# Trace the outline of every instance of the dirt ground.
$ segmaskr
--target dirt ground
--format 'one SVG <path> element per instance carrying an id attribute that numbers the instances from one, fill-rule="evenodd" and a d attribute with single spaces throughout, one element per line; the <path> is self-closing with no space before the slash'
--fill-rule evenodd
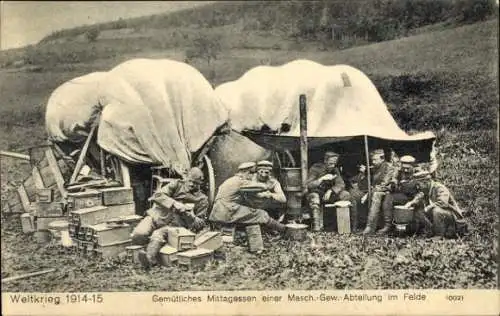
<path id="1" fill-rule="evenodd" d="M 438 176 L 454 193 L 461 206 L 471 211 L 469 233 L 462 238 L 450 240 L 418 237 L 396 238 L 368 237 L 363 248 L 361 236 L 326 233 L 309 233 L 306 242 L 294 242 L 286 240 L 270 241 L 265 239 L 266 250 L 259 256 L 248 253 L 244 245 L 232 246 L 225 249 L 225 259 L 219 259 L 201 269 L 190 270 L 177 266 L 167 267 L 157 267 L 147 272 L 123 258 L 111 260 L 93 260 L 65 251 L 59 246 L 37 244 L 31 235 L 22 234 L 18 218 L 3 218 L 1 228 L 2 278 L 50 268 L 57 268 L 54 273 L 2 284 L 3 291 L 153 291 L 198 290 L 349 289 L 438 289 L 467 288 L 494 289 L 497 283 L 497 248 L 498 176 L 495 131 L 477 131 L 456 133 L 446 132 L 439 135 L 441 164 Z"/>

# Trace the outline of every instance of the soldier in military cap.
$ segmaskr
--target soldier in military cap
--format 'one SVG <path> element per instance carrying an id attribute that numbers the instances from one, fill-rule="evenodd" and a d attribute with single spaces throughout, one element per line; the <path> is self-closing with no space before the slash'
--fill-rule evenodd
<path id="1" fill-rule="evenodd" d="M 377 234 L 382 235 L 389 233 L 392 227 L 393 209 L 395 205 L 403 205 L 415 197 L 418 192 L 418 186 L 417 182 L 414 178 L 415 167 L 416 161 L 414 157 L 409 155 L 405 155 L 400 158 L 400 167 L 396 174 L 395 181 L 391 182 L 395 185 L 391 188 L 394 189 L 384 197 L 382 205 L 384 227 L 377 232 Z"/>
<path id="2" fill-rule="evenodd" d="M 277 213 L 280 210 L 285 206 L 286 198 L 280 183 L 272 174 L 273 165 L 271 161 L 264 160 L 257 162 L 257 171 L 251 180 L 263 184 L 267 187 L 266 191 L 260 192 L 248 197 L 249 202 L 253 207 L 263 209 L 269 212 Z M 276 218 L 280 215 L 274 217 Z M 276 215 L 278 214 L 271 214 Z"/>
<path id="3" fill-rule="evenodd" d="M 318 231 L 323 230 L 323 214 L 321 206 L 321 202 L 326 203 L 333 203 L 339 201 L 350 201 L 352 205 L 352 213 L 356 213 L 355 201 L 352 201 L 350 193 L 345 190 L 345 183 L 339 170 L 337 164 L 338 164 L 339 154 L 332 151 L 325 151 L 323 162 L 319 162 L 312 165 L 308 172 L 307 187 L 309 191 L 308 197 L 308 205 L 311 211 L 313 219 L 313 230 Z"/>
<path id="4" fill-rule="evenodd" d="M 166 243 L 168 230 L 169 227 L 184 227 L 194 231 L 199 231 L 206 225 L 208 205 L 208 197 L 199 190 L 204 178 L 202 171 L 195 167 L 190 169 L 187 175 L 184 179 L 174 180 L 163 187 L 150 198 L 154 205 L 147 212 L 147 214 L 135 228 L 132 234 L 132 240 L 134 244 L 147 244 L 146 251 L 139 252 L 139 259 L 143 267 L 147 269 L 152 265 L 157 264 L 157 255 L 162 246 Z"/>
<path id="5" fill-rule="evenodd" d="M 253 207 L 249 203 L 244 192 L 245 188 L 253 187 L 254 188 L 262 188 L 262 191 L 267 191 L 267 186 L 263 183 L 252 181 L 253 176 L 254 178 L 256 164 L 253 162 L 247 162 L 240 165 L 236 174 L 232 177 L 224 181 L 219 188 L 217 193 L 212 211 L 210 215 L 209 220 L 215 223 L 222 224 L 241 224 L 245 225 L 260 224 L 272 230 L 284 232 L 286 227 L 269 216 L 265 210 Z"/>
<path id="6" fill-rule="evenodd" d="M 443 236 L 448 238 L 452 238 L 467 231 L 467 224 L 465 218 L 465 211 L 461 209 L 448 188 L 443 184 L 437 181 L 433 180 L 431 174 L 427 171 L 422 171 L 415 174 L 414 177 L 418 184 L 419 191 L 414 198 L 405 204 L 408 207 L 416 207 L 417 222 L 426 229 L 429 235 L 433 234 L 439 236 Z"/>
<path id="7" fill-rule="evenodd" d="M 396 181 L 395 178 L 396 170 L 392 164 L 385 160 L 385 154 L 383 149 L 376 149 L 370 152 L 371 172 L 371 188 L 372 192 L 371 196 L 368 196 L 368 186 L 366 166 L 362 165 L 359 166 L 359 173 L 354 177 L 351 180 L 353 188 L 351 192 L 356 200 L 359 200 L 359 204 L 366 204 L 369 198 L 371 203 L 368 212 L 366 227 L 363 233 L 368 235 L 375 233 L 382 206 L 383 199 L 388 192 L 390 192 Z"/>

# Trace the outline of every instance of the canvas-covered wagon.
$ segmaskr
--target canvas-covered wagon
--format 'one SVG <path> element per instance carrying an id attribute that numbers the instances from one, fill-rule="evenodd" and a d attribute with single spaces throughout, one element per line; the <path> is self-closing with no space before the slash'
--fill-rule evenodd
<path id="1" fill-rule="evenodd" d="M 429 162 L 436 137 L 431 131 L 409 135 L 398 126 L 371 80 L 359 70 L 347 65 L 326 66 L 307 60 L 297 60 L 280 66 L 259 66 L 249 70 L 237 80 L 220 85 L 214 90 L 222 102 L 229 110 L 229 117 L 233 130 L 248 138 L 263 148 L 274 153 L 276 170 L 285 189 L 290 176 L 287 172 L 294 172 L 305 194 L 306 188 L 307 169 L 314 163 L 323 159 L 323 153 L 327 150 L 333 150 L 341 154 L 340 164 L 345 174 L 354 174 L 360 164 L 368 165 L 368 150 L 378 148 L 389 149 L 399 155 L 412 155 L 420 162 Z M 303 113 L 300 113 L 299 98 L 303 95 Z M 301 131 L 301 118 L 306 125 L 306 129 Z M 389 151 L 387 157 L 391 156 Z"/>

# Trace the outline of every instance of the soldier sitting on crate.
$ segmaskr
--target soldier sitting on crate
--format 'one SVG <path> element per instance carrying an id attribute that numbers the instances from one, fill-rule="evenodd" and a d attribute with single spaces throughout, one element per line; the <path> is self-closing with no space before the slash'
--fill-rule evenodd
<path id="1" fill-rule="evenodd" d="M 195 231 L 201 230 L 206 224 L 206 220 L 208 205 L 208 197 L 200 191 L 200 187 L 203 182 L 203 173 L 199 168 L 193 167 L 188 173 L 184 180 L 174 180 L 163 187 L 150 198 L 154 202 L 152 207 L 147 212 L 147 216 L 137 225 L 132 234 L 132 241 L 136 244 L 144 244 L 148 243 L 146 250 L 139 253 L 139 259 L 144 268 L 148 268 L 157 263 L 157 255 L 162 246 L 166 243 L 167 237 L 167 231 L 169 227 L 183 227 Z M 189 205 L 194 205 L 191 211 Z"/>
<path id="2" fill-rule="evenodd" d="M 257 172 L 253 176 L 252 181 L 264 184 L 267 190 L 265 191 L 250 195 L 247 199 L 252 207 L 253 207 L 265 210 L 275 219 L 281 216 L 280 212 L 284 207 L 287 200 L 280 183 L 272 174 L 273 165 L 270 161 L 262 160 L 257 163 Z"/>
<path id="3" fill-rule="evenodd" d="M 393 191 L 385 195 L 382 204 L 382 212 L 384 225 L 383 228 L 376 232 L 381 235 L 387 234 L 392 230 L 393 211 L 395 205 L 404 205 L 415 197 L 418 192 L 418 184 L 414 176 L 416 166 L 415 162 L 416 162 L 415 158 L 409 155 L 406 155 L 401 157 L 399 161 L 400 167 L 396 173 Z"/>
<path id="4" fill-rule="evenodd" d="M 352 204 L 352 210 L 351 212 L 353 219 L 356 218 L 356 203 L 351 198 L 351 194 L 345 190 L 345 183 L 337 166 L 339 156 L 336 152 L 328 151 L 324 155 L 324 161 L 313 164 L 308 172 L 307 186 L 309 193 L 307 197 L 308 205 L 312 215 L 312 227 L 314 231 L 321 231 L 323 228 L 323 214 L 321 206 L 321 201 L 325 204 L 334 203 L 338 201 L 350 201 Z"/>
<path id="5" fill-rule="evenodd" d="M 467 231 L 467 224 L 465 220 L 465 212 L 459 208 L 458 204 L 449 190 L 445 185 L 432 179 L 431 174 L 425 170 L 414 175 L 417 182 L 419 191 L 413 199 L 405 204 L 406 207 L 416 207 L 416 219 L 419 225 L 427 228 L 428 237 L 432 234 L 449 238 L 453 238 Z"/>
<path id="6" fill-rule="evenodd" d="M 232 177 L 224 181 L 220 186 L 216 195 L 213 208 L 209 218 L 209 220 L 219 225 L 251 225 L 256 224 L 263 225 L 268 229 L 280 232 L 284 232 L 286 227 L 282 224 L 270 217 L 268 213 L 263 209 L 252 207 L 246 197 L 246 193 L 244 193 L 244 188 L 254 186 L 259 187 L 265 187 L 262 183 L 252 181 L 255 171 L 256 164 L 252 162 L 241 163 L 238 168 L 238 172 Z"/>
<path id="7" fill-rule="evenodd" d="M 383 200 L 386 194 L 391 192 L 396 182 L 395 176 L 396 170 L 394 166 L 385 160 L 385 155 L 383 149 L 377 149 L 370 152 L 371 168 L 371 197 L 368 196 L 368 183 L 367 179 L 366 166 L 362 165 L 360 166 L 358 175 L 352 179 L 352 186 L 351 193 L 356 201 L 359 201 L 360 207 L 368 202 L 369 198 L 371 203 L 368 212 L 366 227 L 362 233 L 368 235 L 375 233 L 377 227 Z"/>

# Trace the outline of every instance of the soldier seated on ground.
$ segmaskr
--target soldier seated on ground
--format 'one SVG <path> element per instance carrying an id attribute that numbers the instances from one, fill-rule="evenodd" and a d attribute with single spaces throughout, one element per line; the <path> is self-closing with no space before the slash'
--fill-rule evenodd
<path id="1" fill-rule="evenodd" d="M 339 170 L 337 167 L 339 156 L 336 152 L 328 151 L 324 155 L 324 161 L 313 164 L 308 172 L 307 186 L 309 193 L 307 197 L 308 205 L 312 215 L 312 229 L 315 231 L 319 231 L 323 230 L 323 217 L 322 204 L 330 204 L 339 201 L 350 201 L 352 204 L 352 210 L 353 218 L 356 218 L 356 205 L 355 201 L 351 201 L 351 196 L 349 192 L 345 190 L 345 183 Z"/>
<path id="2" fill-rule="evenodd" d="M 392 191 L 385 195 L 382 205 L 384 227 L 376 233 L 382 235 L 387 234 L 392 230 L 393 210 L 395 205 L 404 205 L 415 197 L 419 191 L 417 182 L 414 176 L 416 165 L 416 161 L 414 157 L 407 155 L 404 156 L 399 159 L 400 167 L 396 172 L 395 180 L 396 181 Z"/>
<path id="3" fill-rule="evenodd" d="M 273 165 L 270 161 L 265 160 L 257 162 L 257 172 L 253 175 L 252 181 L 264 184 L 266 189 L 265 191 L 254 194 L 248 194 L 247 199 L 249 205 L 256 208 L 265 210 L 275 219 L 279 218 L 287 200 L 280 183 L 272 174 Z"/>
<path id="4" fill-rule="evenodd" d="M 264 184 L 252 181 L 255 171 L 256 164 L 252 162 L 247 162 L 241 164 L 238 168 L 238 172 L 232 177 L 224 181 L 219 187 L 209 219 L 217 225 L 252 225 L 257 224 L 262 225 L 268 229 L 280 232 L 284 232 L 286 227 L 269 216 L 265 210 L 257 208 L 251 207 L 245 197 L 244 188 L 255 187 L 265 188 Z"/>
<path id="5" fill-rule="evenodd" d="M 153 206 L 147 212 L 147 216 L 137 225 L 132 234 L 132 243 L 141 245 L 147 244 L 146 251 L 139 252 L 139 259 L 143 267 L 147 269 L 152 265 L 156 265 L 158 253 L 167 240 L 167 231 L 169 227 L 183 227 L 191 230 L 195 232 L 204 228 L 206 224 L 206 219 L 208 207 L 208 197 L 200 191 L 200 187 L 203 182 L 203 172 L 197 167 L 190 169 L 184 180 L 174 180 L 163 187 L 150 198 L 153 202 Z"/>
<path id="6" fill-rule="evenodd" d="M 418 185 L 419 191 L 413 199 L 404 205 L 408 207 L 416 207 L 417 222 L 422 226 L 429 226 L 427 232 L 429 237 L 431 235 L 442 236 L 448 238 L 453 238 L 465 232 L 467 228 L 464 211 L 460 209 L 455 199 L 447 187 L 441 183 L 434 180 L 428 171 L 422 171 L 414 175 Z"/>

